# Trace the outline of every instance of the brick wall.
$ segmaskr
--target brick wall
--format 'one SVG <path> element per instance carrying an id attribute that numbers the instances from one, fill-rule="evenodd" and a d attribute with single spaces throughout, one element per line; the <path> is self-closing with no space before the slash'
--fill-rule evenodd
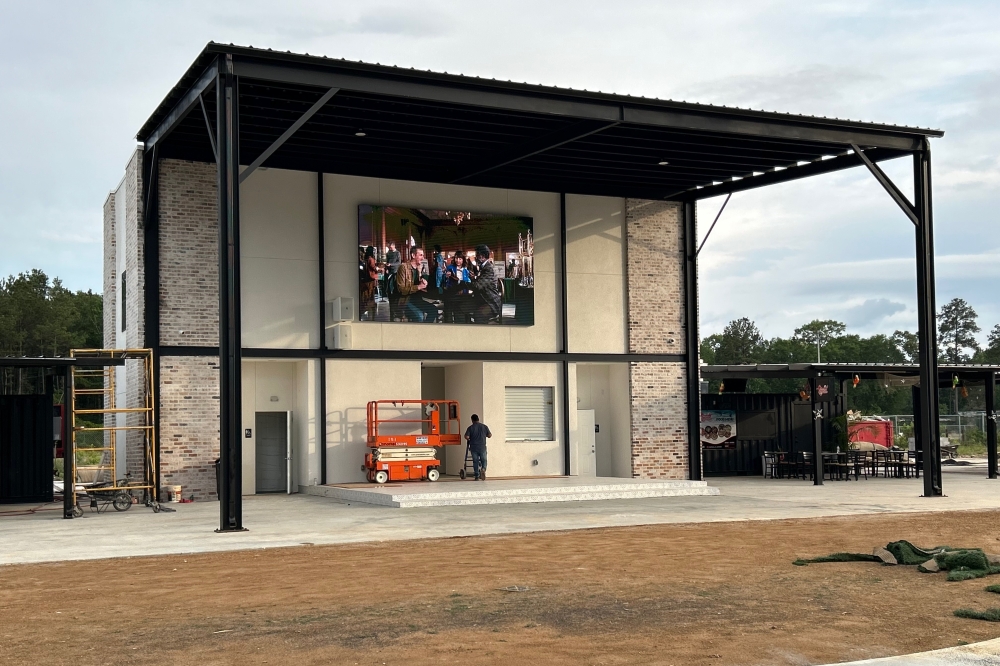
<path id="1" fill-rule="evenodd" d="M 678 203 L 626 199 L 629 349 L 631 353 L 653 353 L 680 354 L 685 352 L 683 225 L 682 208 Z M 682 363 L 630 363 L 632 476 L 637 478 L 688 479 L 686 364 Z"/>
<path id="2" fill-rule="evenodd" d="M 117 249 L 124 252 L 124 269 L 126 273 L 126 332 L 125 339 L 127 348 L 140 348 L 145 345 L 144 326 L 144 254 L 142 204 L 142 149 L 137 149 L 127 165 L 124 182 L 125 192 L 125 248 Z"/>
<path id="3" fill-rule="evenodd" d="M 116 252 L 124 252 L 125 290 L 125 348 L 145 348 L 144 321 L 144 262 L 142 182 L 143 151 L 137 148 L 126 167 L 123 184 L 125 199 L 124 232 L 124 247 L 116 247 Z M 126 383 L 126 408 L 144 407 L 146 390 L 143 363 L 139 360 L 128 360 L 125 367 Z M 125 430 L 127 469 L 134 479 L 142 479 L 145 458 L 143 430 Z M 145 423 L 142 414 L 128 413 L 125 420 L 127 426 L 137 426 Z"/>
<path id="4" fill-rule="evenodd" d="M 214 461 L 219 455 L 220 445 L 219 424 L 220 414 L 218 357 L 161 357 L 160 401 L 161 405 L 160 418 L 161 482 L 162 486 L 181 485 L 184 497 L 194 496 L 196 500 L 216 499 Z"/>
<path id="5" fill-rule="evenodd" d="M 219 235 L 218 231 L 216 166 L 212 164 L 164 159 L 159 166 L 160 337 L 161 346 L 218 346 L 218 291 Z M 184 496 L 204 500 L 216 498 L 214 460 L 219 456 L 220 440 L 219 366 L 217 357 L 161 357 L 160 372 L 161 485 L 182 485 Z"/>
<path id="6" fill-rule="evenodd" d="M 679 203 L 626 199 L 628 286 L 628 303 L 629 347 L 631 353 L 685 353 L 684 335 L 683 296 L 684 274 L 683 258 L 682 209 Z"/>
<path id="7" fill-rule="evenodd" d="M 161 160 L 159 165 L 160 319 L 161 345 L 202 346 L 217 346 L 219 329 L 218 296 L 219 233 L 218 228 L 216 166 L 212 164 L 174 160 Z"/>
<path id="8" fill-rule="evenodd" d="M 103 208 L 103 348 L 114 348 L 117 281 L 116 256 L 115 194 L 113 190 L 108 196 Z"/>
<path id="9" fill-rule="evenodd" d="M 103 208 L 103 274 L 102 315 L 103 339 L 102 346 L 107 349 L 115 347 L 116 303 L 117 281 L 116 256 L 115 191 L 111 191 L 105 201 Z M 104 419 L 105 428 L 114 426 L 115 418 L 114 414 L 105 414 Z M 111 432 L 104 432 L 104 446 L 110 446 L 111 438 Z M 111 407 L 111 398 L 107 393 L 104 397 L 104 408 Z M 108 382 L 105 378 L 105 388 L 109 387 Z"/>
<path id="10" fill-rule="evenodd" d="M 686 367 L 685 363 L 630 363 L 630 376 L 632 453 L 632 476 L 636 478 L 655 479 L 688 479 L 689 463 L 686 416 L 687 412 Z"/>

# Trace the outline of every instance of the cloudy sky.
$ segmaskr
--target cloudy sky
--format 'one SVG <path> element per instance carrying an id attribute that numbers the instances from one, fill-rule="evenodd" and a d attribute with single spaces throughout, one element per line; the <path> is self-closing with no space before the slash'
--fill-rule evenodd
<path id="1" fill-rule="evenodd" d="M 933 143 L 938 302 L 963 297 L 977 310 L 984 333 L 1000 320 L 997 288 L 1000 264 L 1000 7 L 996 2 L 854 2 L 778 0 L 754 2 L 507 1 L 503 2 L 219 2 L 0 2 L 0 276 L 39 267 L 74 289 L 101 289 L 101 210 L 106 194 L 119 183 L 138 128 L 209 40 L 443 71 L 619 93 L 938 128 L 947 134 Z M 731 318 L 750 316 L 767 336 L 789 335 L 797 325 L 815 318 L 836 318 L 861 335 L 915 327 L 914 235 L 912 226 L 866 171 L 855 170 L 734 195 L 701 255 L 702 336 L 719 331 Z M 884 166 L 905 191 L 912 191 L 910 162 L 902 159 Z M 699 205 L 702 234 L 723 202 L 709 199 Z"/>

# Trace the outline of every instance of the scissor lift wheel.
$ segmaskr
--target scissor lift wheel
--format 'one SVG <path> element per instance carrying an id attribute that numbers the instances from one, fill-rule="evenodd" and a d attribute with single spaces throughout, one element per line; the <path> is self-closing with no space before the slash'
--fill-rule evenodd
<path id="1" fill-rule="evenodd" d="M 437 481 L 440 477 L 440 473 L 438 469 L 432 468 L 427 471 L 427 480 L 431 482 Z"/>
<path id="2" fill-rule="evenodd" d="M 385 484 L 388 480 L 389 476 L 387 471 L 380 470 L 375 473 L 374 477 L 375 483 L 380 484 Z"/>

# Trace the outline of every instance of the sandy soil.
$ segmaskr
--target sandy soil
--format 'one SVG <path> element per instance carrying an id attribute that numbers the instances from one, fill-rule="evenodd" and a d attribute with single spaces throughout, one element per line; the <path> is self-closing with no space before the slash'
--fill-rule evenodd
<path id="1" fill-rule="evenodd" d="M 959 512 L 760 522 L 674 525 L 384 543 L 0 567 L 0 662 L 7 664 L 464 664 L 799 664 L 832 662 L 926 650 L 999 637 L 1000 625 L 953 617 L 953 609 L 1000 606 L 1000 597 L 982 590 L 992 579 L 949 583 L 940 575 L 920 574 L 913 568 L 857 563 L 792 566 L 792 559 L 841 551 L 864 551 L 902 537 L 920 544 L 950 544 L 1000 550 L 999 512 Z"/>

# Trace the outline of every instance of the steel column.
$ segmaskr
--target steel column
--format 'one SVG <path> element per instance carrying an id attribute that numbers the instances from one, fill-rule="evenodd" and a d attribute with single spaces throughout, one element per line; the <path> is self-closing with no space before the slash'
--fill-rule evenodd
<path id="1" fill-rule="evenodd" d="M 995 408 L 995 394 L 996 372 L 991 372 L 986 375 L 985 387 L 986 431 L 988 462 L 988 478 L 993 479 L 998 478 L 997 433 L 997 414 Z"/>
<path id="2" fill-rule="evenodd" d="M 813 423 L 813 431 L 812 436 L 813 440 L 814 466 L 814 485 L 823 485 L 823 454 L 822 441 L 823 435 L 822 410 L 816 399 L 817 395 L 816 391 L 817 385 L 815 378 L 809 378 L 811 408 Z"/>
<path id="3" fill-rule="evenodd" d="M 220 523 L 219 532 L 243 531 L 241 498 L 242 484 L 241 324 L 240 310 L 239 215 L 239 138 L 238 81 L 233 72 L 231 56 L 227 55 L 219 58 L 217 97 L 218 196 L 220 243 L 220 314 L 219 353 L 220 377 Z"/>
<path id="4" fill-rule="evenodd" d="M 567 248 L 566 193 L 560 193 L 560 287 L 561 313 L 560 350 L 563 355 L 568 353 L 568 341 Z M 564 474 L 569 477 L 571 469 L 570 397 L 569 384 L 569 361 L 565 359 L 562 363 L 562 401 L 564 440 Z"/>
<path id="5" fill-rule="evenodd" d="M 158 179 L 159 149 L 158 144 L 143 153 L 143 181 L 145 205 L 143 211 L 143 268 L 144 289 L 143 293 L 144 329 L 144 346 L 152 350 L 151 386 L 155 387 L 153 407 L 154 421 L 155 459 L 153 499 L 159 502 L 161 473 L 160 458 L 160 393 L 158 389 L 160 378 L 160 310 L 159 287 L 160 283 L 159 202 Z"/>
<path id="6" fill-rule="evenodd" d="M 75 480 L 72 475 L 74 455 L 73 432 L 73 412 L 72 369 L 71 365 L 65 365 L 64 372 L 63 408 L 62 439 L 63 443 L 64 493 L 63 503 L 64 519 L 73 519 Z"/>
<path id="7" fill-rule="evenodd" d="M 920 427 L 924 466 L 924 497 L 943 495 L 941 475 L 939 410 L 935 288 L 930 149 L 929 142 L 924 140 L 922 149 L 914 153 L 914 206 L 919 222 L 916 229 L 917 296 L 920 379 Z"/>
<path id="8" fill-rule="evenodd" d="M 702 480 L 701 442 L 700 437 L 701 417 L 699 360 L 700 356 L 699 339 L 697 269 L 696 205 L 694 201 L 683 201 L 683 210 L 685 301 L 685 328 L 687 395 L 687 415 L 689 474 L 690 480 Z"/>
<path id="9" fill-rule="evenodd" d="M 317 172 L 317 217 L 319 268 L 319 289 L 320 311 L 319 315 L 320 331 L 319 350 L 327 350 L 326 335 L 327 322 L 326 317 L 325 259 L 324 198 L 324 176 L 322 172 Z M 327 429 L 326 358 L 319 358 L 319 392 L 320 412 L 318 422 L 318 438 L 320 457 L 320 484 L 325 485 L 327 481 Z"/>

